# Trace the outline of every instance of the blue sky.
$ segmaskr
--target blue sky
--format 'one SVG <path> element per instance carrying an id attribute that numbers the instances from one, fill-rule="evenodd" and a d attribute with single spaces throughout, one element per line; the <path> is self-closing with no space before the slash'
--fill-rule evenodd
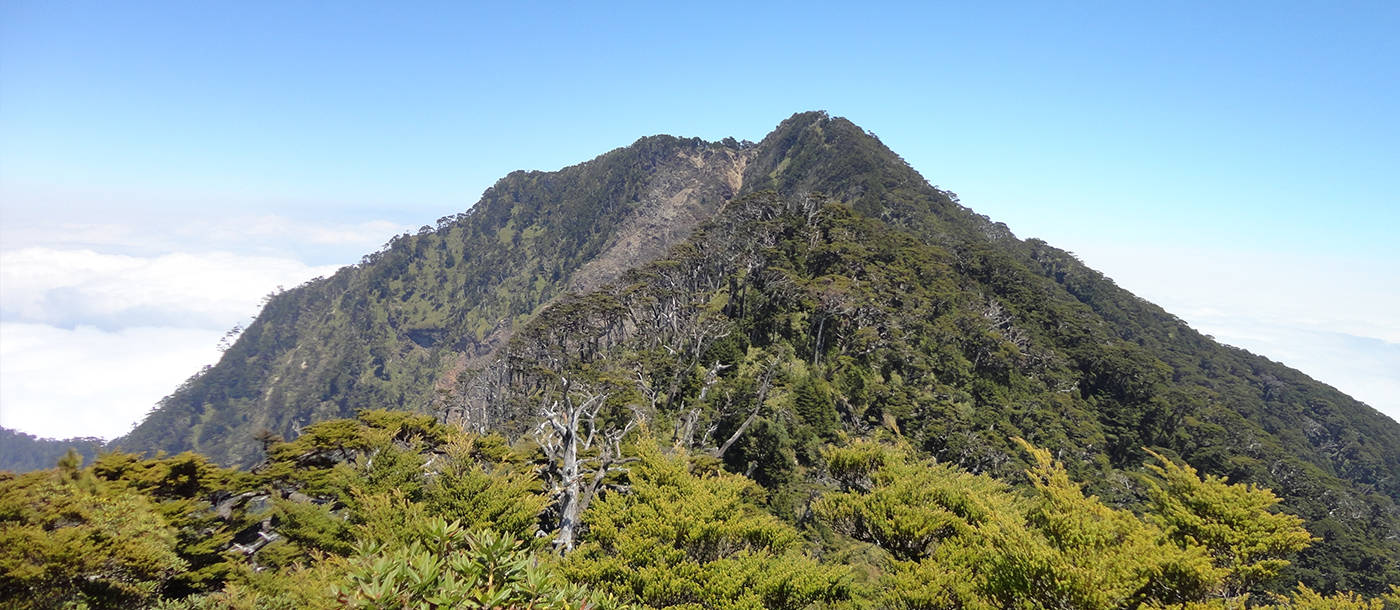
<path id="1" fill-rule="evenodd" d="M 254 314 L 262 294 L 353 262 L 397 232 L 464 210 L 496 179 L 514 169 L 558 169 L 653 133 L 756 140 L 794 111 L 823 108 L 875 132 L 926 177 L 1025 237 L 1044 237 L 1218 338 L 1289 363 L 1400 418 L 1400 146 L 1400 3 L 1082 3 L 1070 6 L 1018 3 L 721 4 L 644 3 L 597 6 L 555 3 L 63 3 L 11 0 L 0 5 L 0 422 L 46 435 L 122 433 L 159 398 L 217 354 L 213 346 L 226 329 Z M 52 389 L 73 374 L 74 363 L 106 372 L 90 379 L 103 390 Z"/>

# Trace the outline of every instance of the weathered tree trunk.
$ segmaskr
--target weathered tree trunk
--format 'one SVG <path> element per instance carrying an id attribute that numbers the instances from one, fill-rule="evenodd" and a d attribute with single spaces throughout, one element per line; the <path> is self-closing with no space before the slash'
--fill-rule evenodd
<path id="1" fill-rule="evenodd" d="M 562 552 L 572 551 L 576 537 L 578 520 L 581 512 L 579 508 L 581 486 L 578 457 L 577 426 L 578 422 L 575 418 L 568 427 L 563 444 L 563 452 L 561 469 L 566 482 L 563 491 L 562 506 L 556 545 Z"/>
<path id="2" fill-rule="evenodd" d="M 579 532 L 582 515 L 604 484 L 608 473 L 622 471 L 622 466 L 632 460 L 621 458 L 621 441 L 638 422 L 636 413 L 623 427 L 599 431 L 597 417 L 608 395 L 578 388 L 566 379 L 562 379 L 561 400 L 548 401 L 542 411 L 543 419 L 535 433 L 550 463 L 545 475 L 554 481 L 553 495 L 559 507 L 558 530 L 555 537 L 555 549 L 563 554 L 573 550 Z M 595 440 L 598 444 L 596 457 L 580 457 L 594 447 Z"/>

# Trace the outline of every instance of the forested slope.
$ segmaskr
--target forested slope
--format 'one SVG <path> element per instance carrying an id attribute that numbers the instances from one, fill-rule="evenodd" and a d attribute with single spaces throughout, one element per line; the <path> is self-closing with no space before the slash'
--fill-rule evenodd
<path id="1" fill-rule="evenodd" d="M 1109 506 L 1138 510 L 1149 495 L 1138 476 L 1154 452 L 1212 474 L 1272 488 L 1321 542 L 1309 546 L 1283 577 L 1319 588 L 1379 592 L 1400 578 L 1400 425 L 1339 392 L 1267 359 L 1218 344 L 1159 308 L 1124 291 L 1068 254 L 1037 240 L 1024 241 L 931 185 L 872 135 L 843 119 L 805 112 L 793 116 L 757 145 L 653 137 L 560 172 L 516 172 L 492 187 L 472 211 L 395 240 L 354 267 L 275 296 L 218 365 L 186 383 L 119 445 L 133 450 L 199 451 L 224 464 L 252 464 L 275 437 L 293 439 L 310 424 L 379 408 L 431 413 L 475 432 L 533 439 L 592 409 L 595 437 L 613 444 L 588 459 L 624 460 L 623 440 L 642 436 L 703 456 L 762 485 L 767 511 L 794 522 L 803 520 L 823 479 L 823 447 L 890 430 L 928 459 L 1012 481 L 1031 464 L 1013 437 L 1042 446 Z M 584 501 L 554 510 L 583 510 Z"/>
<path id="2" fill-rule="evenodd" d="M 617 276 L 621 270 L 659 254 L 732 195 L 746 154 L 740 148 L 658 135 L 558 172 L 514 172 L 494 185 L 468 213 L 438 220 L 437 227 L 395 237 L 381 250 L 331 276 L 272 296 L 260 314 L 214 367 L 187 381 L 117 446 L 142 450 L 197 451 L 223 463 L 249 465 L 261 456 L 255 436 L 263 432 L 289 436 L 313 421 L 349 416 L 362 407 L 430 411 L 440 379 L 451 378 L 471 359 L 491 352 L 509 336 L 512 327 L 572 283 L 584 286 Z M 641 241 L 636 234 L 661 218 L 669 220 L 670 233 L 651 231 Z"/>
<path id="3" fill-rule="evenodd" d="M 1284 365 L 1210 340 L 1160 308 L 1129 293 L 1065 252 L 1038 240 L 1018 241 L 1006 227 L 964 209 L 951 194 L 933 188 L 877 139 L 846 120 L 808 112 L 792 117 L 761 143 L 760 152 L 746 174 L 746 189 L 775 188 L 789 195 L 822 190 L 862 212 L 947 249 L 954 258 L 957 273 L 976 279 L 1013 317 L 1043 325 L 1056 324 L 1069 297 L 1089 307 L 1096 325 L 1117 341 L 1101 341 L 1061 334 L 1057 341 L 1077 370 L 1076 389 L 1105 429 L 1107 445 L 1096 447 L 1117 467 L 1140 461 L 1142 446 L 1167 445 L 1207 471 L 1272 487 L 1291 499 L 1335 545 L 1313 547 L 1309 563 L 1320 568 L 1385 547 L 1389 563 L 1356 565 L 1360 573 L 1396 573 L 1397 502 L 1400 498 L 1400 425 L 1369 407 Z M 1347 545 L 1353 550 L 1327 554 Z"/>
<path id="4" fill-rule="evenodd" d="M 100 438 L 47 439 L 6 428 L 0 427 L 0 470 L 8 470 L 23 472 L 52 467 L 70 448 L 78 451 L 80 455 L 89 460 L 96 456 L 106 443 Z"/>
<path id="5" fill-rule="evenodd" d="M 885 426 L 899 431 L 925 454 L 968 470 L 1008 478 L 1026 466 L 1010 439 L 1020 437 L 1047 448 L 1109 503 L 1132 507 L 1144 494 L 1133 475 L 1154 450 L 1196 464 L 1206 472 L 1279 489 L 1286 509 L 1300 515 L 1329 542 L 1308 551 L 1290 576 L 1323 588 L 1377 590 L 1399 578 L 1396 505 L 1389 491 L 1389 425 L 1349 427 L 1361 450 L 1341 457 L 1294 434 L 1273 435 L 1277 419 L 1250 420 L 1251 409 L 1269 409 L 1269 400 L 1251 390 L 1259 375 L 1286 374 L 1283 367 L 1209 341 L 1170 316 L 1161 316 L 1182 354 L 1159 357 L 1050 280 L 1004 260 L 998 276 L 973 273 L 959 254 L 813 195 L 790 199 L 767 191 L 733 201 L 689 243 L 597 291 L 565 298 L 536 316 L 493 363 L 461 385 L 447 419 L 477 430 L 524 433 L 553 397 L 583 387 L 615 407 L 613 417 L 647 422 L 668 443 L 711 454 L 770 489 L 779 514 L 801 515 L 820 445 L 844 434 L 862 435 Z M 1327 397 L 1332 390 L 1291 376 L 1301 391 Z"/>

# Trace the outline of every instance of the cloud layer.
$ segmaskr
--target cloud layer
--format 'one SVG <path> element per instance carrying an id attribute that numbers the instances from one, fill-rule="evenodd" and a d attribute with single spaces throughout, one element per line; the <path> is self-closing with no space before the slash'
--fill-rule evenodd
<path id="1" fill-rule="evenodd" d="M 26 227 L 7 224 L 0 264 L 0 425 L 47 437 L 97 436 L 110 439 L 124 433 L 184 380 L 219 358 L 218 343 L 227 331 L 255 317 L 264 296 L 280 287 L 293 287 L 315 277 L 334 273 L 338 264 L 309 264 L 306 260 L 354 260 L 405 227 L 386 221 L 314 224 L 268 215 L 221 224 L 210 223 L 173 226 L 105 223 Z"/>
<path id="2" fill-rule="evenodd" d="M 64 250 L 32 247 L 0 255 L 0 284 L 6 288 L 0 298 L 3 320 L 36 323 L 67 329 L 89 325 L 108 332 L 133 327 L 166 327 L 212 329 L 226 328 L 255 313 L 261 297 L 279 285 L 294 286 L 318 275 L 334 273 L 336 266 L 313 267 L 296 260 L 219 252 L 198 254 L 176 253 L 147 257 L 98 253 L 90 250 Z"/>
<path id="3" fill-rule="evenodd" d="M 217 343 L 223 332 L 199 328 L 141 327 L 106 330 L 86 326 L 64 329 L 42 324 L 0 322 L 0 425 L 45 437 L 97 436 L 109 439 L 127 433 L 162 397 L 172 392 L 181 382 L 218 357 Z"/>
<path id="4" fill-rule="evenodd" d="M 128 217 L 103 211 L 65 210 L 56 217 L 30 217 L 36 212 L 5 210 L 6 223 L 0 224 L 0 242 L 8 252 L 32 248 L 87 250 L 106 253 L 152 256 L 164 253 L 225 251 L 249 255 L 290 258 L 314 264 L 354 262 L 360 256 L 378 248 L 392 236 L 410 229 L 406 224 L 377 219 L 321 222 L 296 219 L 274 214 L 255 214 L 213 218 L 197 215 L 151 211 L 135 212 Z"/>

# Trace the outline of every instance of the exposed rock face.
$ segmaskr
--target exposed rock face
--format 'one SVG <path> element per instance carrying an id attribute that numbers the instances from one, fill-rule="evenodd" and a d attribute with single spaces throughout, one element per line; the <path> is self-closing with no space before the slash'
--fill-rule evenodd
<path id="1" fill-rule="evenodd" d="M 743 185 L 743 172 L 755 149 L 739 150 L 723 147 L 708 147 L 692 151 L 679 151 L 676 157 L 660 165 L 631 214 L 621 221 L 613 240 L 601 254 L 575 272 L 569 286 L 572 291 L 587 292 L 619 277 L 623 272 L 662 256 L 673 246 L 688 237 L 699 224 L 711 218 L 720 207 L 739 193 Z"/>

